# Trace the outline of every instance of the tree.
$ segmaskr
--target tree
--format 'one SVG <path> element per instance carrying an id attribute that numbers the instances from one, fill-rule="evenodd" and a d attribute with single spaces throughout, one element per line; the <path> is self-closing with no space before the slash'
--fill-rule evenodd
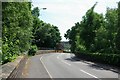
<path id="1" fill-rule="evenodd" d="M 117 31 L 118 15 L 117 9 L 113 9 L 107 8 L 107 12 L 105 16 L 106 21 L 105 22 L 106 33 L 107 31 L 106 36 L 107 41 L 106 41 L 108 46 L 106 48 L 106 53 L 108 51 L 110 53 L 114 53 L 115 49 L 115 38 Z"/>
<path id="2" fill-rule="evenodd" d="M 2 5 L 2 15 L 3 13 L 2 22 L 3 22 L 2 25 L 3 29 L 2 27 L 2 37 L 3 35 L 2 39 L 3 45 L 2 44 L 3 58 L 2 56 L 3 60 L 3 63 L 5 63 L 14 59 L 16 55 L 18 55 L 23 52 L 29 49 L 31 42 L 30 44 L 32 33 L 32 24 L 33 20 L 31 12 L 31 3 L 29 2 L 14 2 L 16 3 L 12 2 L 3 2 Z"/>
<path id="3" fill-rule="evenodd" d="M 71 30 L 69 28 L 64 35 L 65 38 L 68 39 L 69 39 Z"/>
<path id="4" fill-rule="evenodd" d="M 85 46 L 87 50 L 89 50 L 91 46 L 91 44 L 94 44 L 95 33 L 95 29 L 94 26 L 95 28 L 94 23 L 94 9 L 97 3 L 95 4 L 94 5 L 91 9 L 88 10 L 86 14 L 83 18 L 83 24 L 82 22 L 83 29 L 80 34 L 81 39 L 84 41 Z"/>
<path id="5" fill-rule="evenodd" d="M 74 52 L 75 52 L 76 46 L 76 36 L 79 30 L 78 29 L 79 25 L 80 26 L 79 22 L 75 23 L 75 26 L 72 27 L 71 30 L 69 28 L 64 36 L 68 39 L 69 39 L 69 43 L 71 44 L 71 51 Z"/>
<path id="6" fill-rule="evenodd" d="M 60 42 L 61 38 L 60 33 L 58 27 L 55 26 L 48 23 L 43 22 L 43 21 L 38 18 L 39 16 L 39 9 L 40 8 L 36 7 L 32 10 L 33 19 L 34 17 L 33 24 L 33 37 L 32 44 L 37 45 L 39 47 L 53 48 L 57 45 L 56 44 Z"/>
<path id="7" fill-rule="evenodd" d="M 35 17 L 39 17 L 39 9 L 40 8 L 36 7 L 32 10 L 32 15 Z"/>
<path id="8" fill-rule="evenodd" d="M 119 53 L 120 51 L 120 1 L 118 4 L 118 28 L 117 26 L 118 29 L 116 37 L 116 42 L 115 40 L 116 45 L 116 49 L 117 49 Z"/>
<path id="9" fill-rule="evenodd" d="M 110 64 L 120 66 L 118 65 L 120 62 L 120 55 L 115 53 L 120 53 L 120 1 L 118 4 L 118 9 L 113 9 L 107 8 L 106 14 L 105 15 L 96 13 L 94 10 L 96 4 L 94 4 L 94 6 L 86 12 L 85 16 L 83 16 L 83 18 L 81 22 L 77 22 L 72 28 L 67 30 L 65 36 L 67 40 L 68 38 L 71 45 L 71 51 L 78 57 L 87 59 L 92 61 L 96 61 Z"/>
<path id="10" fill-rule="evenodd" d="M 35 44 L 39 47 L 43 47 L 54 48 L 57 42 L 58 43 L 59 43 L 61 39 L 60 33 L 58 28 L 55 26 L 45 23 L 42 23 L 44 24 L 40 26 L 37 30 L 34 36 L 36 41 L 36 43 Z"/>

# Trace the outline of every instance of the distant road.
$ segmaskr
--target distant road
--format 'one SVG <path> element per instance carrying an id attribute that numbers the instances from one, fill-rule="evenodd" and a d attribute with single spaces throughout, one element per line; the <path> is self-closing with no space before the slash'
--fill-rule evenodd
<path id="1" fill-rule="evenodd" d="M 98 66 L 98 64 L 93 63 L 89 62 L 81 61 L 83 60 L 78 61 L 75 59 L 74 58 L 74 54 L 68 53 L 49 53 L 47 54 L 43 54 L 39 56 L 33 57 L 35 58 L 31 61 L 35 64 L 37 65 L 31 65 L 34 67 L 29 66 L 32 68 L 30 69 L 33 69 L 33 72 L 34 73 L 29 73 L 31 72 L 29 71 L 28 75 L 30 78 L 30 74 L 31 74 L 31 78 L 32 77 L 36 77 L 35 76 L 38 78 L 40 77 L 39 73 L 40 74 L 41 74 L 40 71 L 39 70 L 40 64 L 42 64 L 47 73 L 43 72 L 46 74 L 47 74 L 47 79 L 49 75 L 50 78 L 94 78 L 96 80 L 103 80 L 99 78 L 118 78 L 118 73 L 114 72 L 110 70 L 107 70 L 103 68 Z M 36 71 L 35 73 L 34 71 L 33 67 L 37 69 L 35 69 Z M 32 74 L 36 73 L 34 74 L 38 74 L 37 75 L 33 76 Z M 33 60 L 36 59 L 36 61 Z M 41 77 L 43 76 L 41 75 Z M 40 62 L 42 63 L 39 63 Z"/>

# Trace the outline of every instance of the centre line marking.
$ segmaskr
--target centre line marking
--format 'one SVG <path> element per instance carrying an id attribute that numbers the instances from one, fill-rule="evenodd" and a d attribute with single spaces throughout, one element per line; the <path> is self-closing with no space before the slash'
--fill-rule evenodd
<path id="1" fill-rule="evenodd" d="M 58 55 L 57 58 L 58 60 L 61 55 Z"/>
<path id="2" fill-rule="evenodd" d="M 61 60 L 62 62 L 70 66 L 72 65 L 66 62 Z"/>
<path id="3" fill-rule="evenodd" d="M 72 65 L 60 59 L 59 57 L 65 54 L 66 53 L 63 53 L 59 55 L 56 57 L 62 61 L 60 62 L 62 62 L 70 66 Z"/>
<path id="4" fill-rule="evenodd" d="M 91 76 L 100 80 L 102 80 L 97 77 L 83 70 L 79 70 Z"/>
<path id="5" fill-rule="evenodd" d="M 45 65 L 42 61 L 43 55 L 41 58 L 40 56 L 40 60 L 47 72 L 51 79 L 53 80 L 51 75 Z"/>
<path id="6" fill-rule="evenodd" d="M 59 59 L 59 56 L 57 56 L 57 59 Z"/>

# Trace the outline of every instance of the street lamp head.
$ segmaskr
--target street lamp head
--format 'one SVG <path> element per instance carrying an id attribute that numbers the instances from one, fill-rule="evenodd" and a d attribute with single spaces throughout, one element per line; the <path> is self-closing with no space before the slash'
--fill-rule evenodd
<path id="1" fill-rule="evenodd" d="M 46 10 L 48 8 L 43 8 L 41 9 Z"/>
<path id="2" fill-rule="evenodd" d="M 46 10 L 48 8 L 40 8 L 39 10 L 41 11 L 42 10 Z"/>

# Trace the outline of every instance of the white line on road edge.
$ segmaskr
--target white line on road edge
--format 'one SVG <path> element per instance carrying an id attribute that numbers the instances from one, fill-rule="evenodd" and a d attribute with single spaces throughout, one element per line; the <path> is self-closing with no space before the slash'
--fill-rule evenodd
<path id="1" fill-rule="evenodd" d="M 40 61 L 41 61 L 48 74 L 52 80 L 53 80 L 51 75 L 46 67 L 42 61 L 43 55 L 41 58 L 40 56 Z"/>
<path id="2" fill-rule="evenodd" d="M 41 63 L 43 61 L 41 61 L 43 56 L 41 56 L 40 59 Z"/>
<path id="3" fill-rule="evenodd" d="M 102 80 L 97 77 L 83 70 L 79 70 L 93 77 L 99 79 L 97 80 Z"/>

